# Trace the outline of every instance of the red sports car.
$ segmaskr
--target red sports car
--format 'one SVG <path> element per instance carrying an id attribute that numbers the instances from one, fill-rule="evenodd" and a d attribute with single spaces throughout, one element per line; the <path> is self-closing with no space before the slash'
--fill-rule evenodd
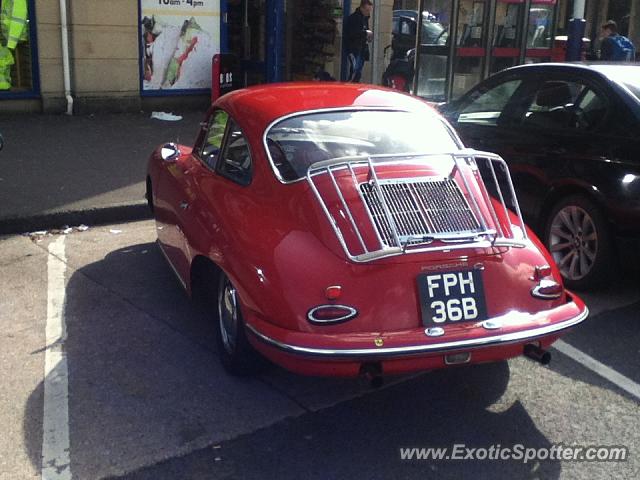
<path id="1" fill-rule="evenodd" d="M 150 157 L 146 192 L 156 220 L 159 246 L 187 291 L 211 299 L 222 363 L 232 373 L 250 373 L 264 356 L 289 370 L 310 375 L 352 376 L 364 374 L 378 380 L 382 375 L 439 368 L 457 364 L 498 361 L 523 354 L 547 363 L 549 346 L 569 328 L 581 323 L 589 314 L 582 300 L 563 288 L 561 277 L 548 252 L 524 224 L 505 163 L 496 155 L 466 149 L 450 125 L 426 103 L 401 93 L 369 86 L 328 83 L 291 84 L 252 87 L 225 95 L 212 105 L 193 147 L 171 144 L 158 147 Z"/>

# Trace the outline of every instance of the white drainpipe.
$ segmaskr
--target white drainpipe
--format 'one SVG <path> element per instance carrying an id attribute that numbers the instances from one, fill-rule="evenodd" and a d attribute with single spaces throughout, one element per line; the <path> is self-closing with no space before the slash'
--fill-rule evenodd
<path id="1" fill-rule="evenodd" d="M 65 95 L 67 103 L 66 115 L 73 115 L 73 98 L 71 94 L 71 82 L 69 52 L 68 27 L 67 10 L 66 0 L 60 0 L 61 33 L 62 49 L 63 70 Z"/>

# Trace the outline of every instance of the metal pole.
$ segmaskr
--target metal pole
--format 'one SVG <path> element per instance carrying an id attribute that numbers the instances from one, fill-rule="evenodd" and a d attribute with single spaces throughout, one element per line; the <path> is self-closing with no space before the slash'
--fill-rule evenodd
<path id="1" fill-rule="evenodd" d="M 579 61 L 582 57 L 582 41 L 585 32 L 586 22 L 584 18 L 585 8 L 585 0 L 574 0 L 573 17 L 569 22 L 568 31 L 566 58 L 567 61 Z"/>
<path id="2" fill-rule="evenodd" d="M 67 109 L 65 113 L 68 115 L 73 115 L 73 102 L 74 102 L 71 90 L 71 68 L 69 50 L 68 27 L 67 5 L 66 0 L 60 0 L 59 5 L 61 21 L 61 39 L 62 49 L 63 71 L 63 76 L 65 96 L 67 103 Z"/>
<path id="3" fill-rule="evenodd" d="M 418 87 L 418 80 L 420 73 L 420 64 L 422 37 L 422 16 L 424 8 L 424 0 L 420 0 L 418 7 L 417 23 L 416 34 L 415 53 L 414 58 L 414 72 L 413 83 L 412 87 L 413 95 L 419 96 Z"/>

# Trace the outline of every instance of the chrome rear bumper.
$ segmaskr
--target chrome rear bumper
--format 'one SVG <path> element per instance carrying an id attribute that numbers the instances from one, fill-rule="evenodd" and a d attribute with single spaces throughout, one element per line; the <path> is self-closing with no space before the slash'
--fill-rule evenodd
<path id="1" fill-rule="evenodd" d="M 473 339 L 393 347 L 342 349 L 318 348 L 284 343 L 262 333 L 249 323 L 245 327 L 259 340 L 271 346 L 288 353 L 308 357 L 323 358 L 329 360 L 356 360 L 394 358 L 416 355 L 433 354 L 452 351 L 494 346 L 513 343 L 523 343 L 560 332 L 580 324 L 587 318 L 589 312 L 586 305 L 583 311 L 573 317 L 563 321 L 540 327 L 514 332 L 487 336 Z"/>

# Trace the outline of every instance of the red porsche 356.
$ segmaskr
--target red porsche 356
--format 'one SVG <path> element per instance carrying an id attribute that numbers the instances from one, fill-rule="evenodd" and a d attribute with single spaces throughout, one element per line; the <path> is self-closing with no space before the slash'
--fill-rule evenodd
<path id="1" fill-rule="evenodd" d="M 426 103 L 404 94 L 370 86 L 328 83 L 292 84 L 252 87 L 225 95 L 212 105 L 193 147 L 170 144 L 159 146 L 150 157 L 146 192 L 156 220 L 159 246 L 187 291 L 211 299 L 211 317 L 216 323 L 219 355 L 231 373 L 249 373 L 263 356 L 292 371 L 310 375 L 371 376 L 434 369 L 456 364 L 498 361 L 523 354 L 542 362 L 549 361 L 548 347 L 568 329 L 585 320 L 588 310 L 579 298 L 566 290 L 552 258 L 523 222 L 506 165 L 500 156 L 466 149 L 450 125 Z"/>

